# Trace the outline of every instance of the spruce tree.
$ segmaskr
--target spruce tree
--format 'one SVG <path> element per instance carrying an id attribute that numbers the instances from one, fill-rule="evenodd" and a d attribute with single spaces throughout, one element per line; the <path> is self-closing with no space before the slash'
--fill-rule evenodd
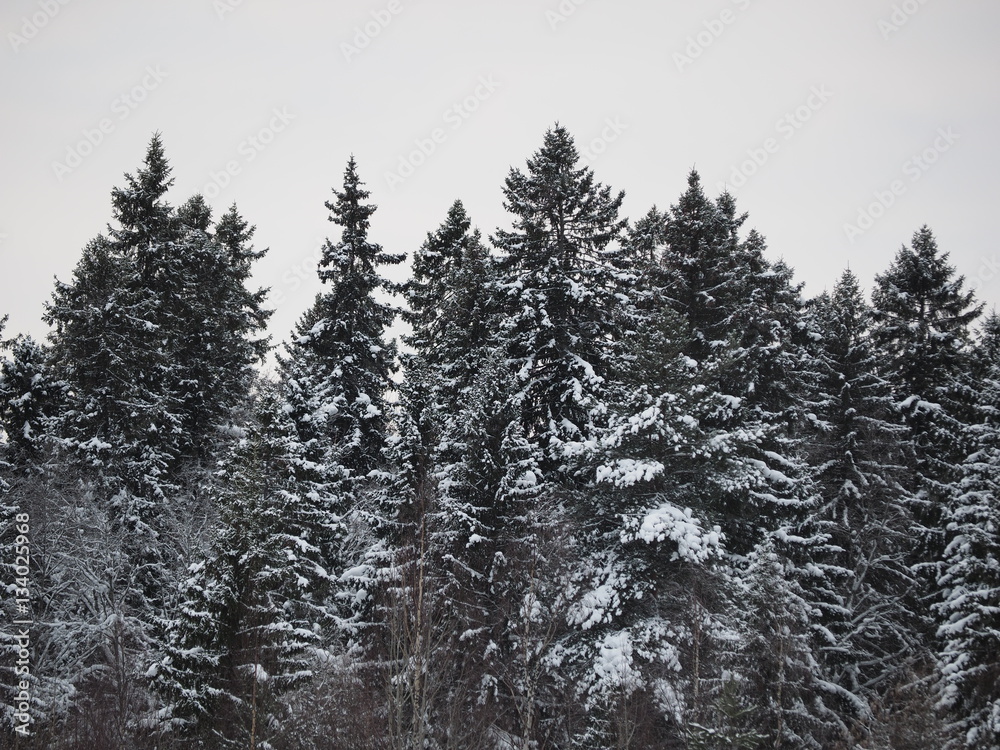
<path id="1" fill-rule="evenodd" d="M 471 222 L 461 201 L 456 201 L 449 209 L 446 219 L 436 231 L 428 234 L 426 240 L 413 256 L 413 278 L 403 287 L 409 310 L 403 316 L 412 328 L 412 334 L 404 339 L 426 366 L 439 373 L 444 391 L 440 396 L 443 408 L 453 412 L 461 395 L 469 389 L 490 336 L 490 301 L 488 290 L 493 263 L 477 229 L 471 229 Z"/>
<path id="2" fill-rule="evenodd" d="M 315 505 L 329 520 L 329 535 L 320 545 L 327 569 L 340 576 L 349 566 L 342 550 L 350 514 L 356 514 L 361 491 L 371 472 L 381 467 L 389 414 L 386 398 L 394 386 L 395 346 L 383 337 L 398 312 L 393 305 L 377 297 L 397 290 L 382 274 L 382 268 L 400 263 L 404 256 L 386 252 L 368 239 L 369 221 L 377 207 L 366 202 L 370 193 L 363 188 L 353 156 L 347 164 L 342 191 L 334 191 L 336 201 L 325 203 L 331 214 L 329 219 L 342 229 L 338 242 L 327 241 L 319 265 L 319 278 L 327 287 L 301 319 L 279 362 L 282 394 L 294 428 L 293 439 L 296 491 L 303 502 Z M 345 598 L 340 607 L 344 623 L 358 615 Z M 361 591 L 356 592 L 363 601 L 366 584 L 360 581 Z"/>
<path id="3" fill-rule="evenodd" d="M 478 374 L 455 413 L 443 413 L 443 428 L 437 448 L 433 478 L 434 498 L 426 517 L 430 558 L 437 577 L 439 601 L 449 630 L 440 649 L 451 656 L 448 703 L 460 712 L 464 732 L 479 733 L 496 721 L 498 705 L 508 705 L 499 698 L 500 678 L 497 668 L 505 621 L 498 608 L 499 588 L 510 582 L 502 567 L 513 563 L 505 556 L 506 534 L 512 531 L 501 490 L 507 471 L 503 437 L 512 424 L 518 423 L 517 413 L 509 407 L 509 398 L 513 386 L 501 354 L 497 351 L 482 361 Z"/>
<path id="4" fill-rule="evenodd" d="M 714 201 L 704 194 L 698 173 L 691 171 L 687 189 L 666 215 L 662 260 L 665 300 L 686 323 L 690 334 L 684 352 L 708 378 L 704 386 L 715 393 L 716 410 L 704 418 L 705 427 L 722 429 L 744 447 L 737 455 L 743 471 L 699 510 L 721 523 L 732 551 L 744 554 L 763 538 L 765 531 L 799 515 L 803 500 L 808 494 L 800 483 L 803 472 L 794 431 L 799 417 L 795 408 L 801 358 L 799 286 L 792 283 L 791 270 L 784 263 L 766 260 L 764 238 L 753 229 L 743 238 L 738 234 L 747 217 L 737 213 L 733 196 L 724 194 Z"/>
<path id="5" fill-rule="evenodd" d="M 273 388 L 265 385 L 243 436 L 222 464 L 214 500 L 219 514 L 211 543 L 202 558 L 190 563 L 189 576 L 180 587 L 176 614 L 164 623 L 162 660 L 148 673 L 164 704 L 163 718 L 177 735 L 210 739 L 220 747 L 242 747 L 280 735 L 283 718 L 282 695 L 309 678 L 316 648 L 333 640 L 332 627 L 327 604 L 332 586 L 332 574 L 326 570 L 321 544 L 328 533 L 329 518 L 292 492 L 294 471 L 288 443 L 293 430 Z"/>
<path id="6" fill-rule="evenodd" d="M 967 429 L 967 441 L 972 451 L 960 467 L 956 491 L 945 516 L 948 539 L 941 576 L 937 582 L 943 594 L 937 608 L 939 625 L 938 636 L 941 640 L 942 702 L 964 742 L 956 742 L 955 746 L 986 749 L 1000 747 L 1000 662 L 996 656 L 1000 651 L 1000 524 L 1000 319 L 995 312 L 985 319 L 980 340 L 976 346 L 971 373 L 975 378 L 978 395 L 975 404 L 975 415 Z"/>
<path id="7" fill-rule="evenodd" d="M 9 353 L 0 365 L 0 428 L 5 433 L 8 459 L 28 473 L 40 471 L 44 455 L 51 448 L 45 443 L 51 432 L 51 422 L 62 410 L 67 395 L 65 383 L 57 380 L 51 366 L 48 350 L 29 336 L 20 336 L 1 344 Z"/>
<path id="8" fill-rule="evenodd" d="M 151 299 L 141 291 L 133 258 L 118 253 L 110 242 L 100 236 L 88 244 L 69 284 L 58 283 L 45 315 L 51 326 L 52 354 L 55 367 L 74 394 L 61 415 L 57 429 L 62 443 L 87 465 L 101 468 L 101 476 L 111 483 L 112 495 L 120 488 L 152 499 L 164 495 L 161 483 L 177 454 L 172 449 L 179 425 L 175 401 L 161 388 L 163 375 L 168 366 L 168 354 L 157 340 Z"/>
<path id="9" fill-rule="evenodd" d="M 773 539 L 767 539 L 750 555 L 750 563 L 742 577 L 744 592 L 740 598 L 738 616 L 744 628 L 740 636 L 742 657 L 737 669 L 743 690 L 756 714 L 753 729 L 768 736 L 766 746 L 790 750 L 802 748 L 816 750 L 850 743 L 850 731 L 831 705 L 843 693 L 822 678 L 810 632 L 813 619 L 810 602 L 802 589 L 788 554 L 774 548 Z"/>
<path id="10" fill-rule="evenodd" d="M 223 449 L 220 429 L 248 393 L 252 366 L 266 351 L 266 341 L 254 338 L 266 321 L 262 292 L 250 293 L 243 287 L 257 253 L 245 246 L 250 234 L 234 210 L 212 234 L 210 210 L 199 196 L 175 210 L 165 199 L 173 178 L 158 135 L 153 137 L 139 170 L 111 193 L 114 226 L 88 243 L 69 283 L 58 282 L 44 318 L 52 327 L 48 358 L 55 382 L 64 382 L 65 403 L 51 419 L 50 443 L 57 452 L 50 477 L 53 511 L 61 520 L 51 526 L 52 540 L 68 532 L 74 541 L 67 550 L 53 549 L 53 579 L 79 582 L 77 590 L 56 585 L 44 606 L 67 619 L 49 634 L 55 643 L 68 632 L 78 632 L 86 663 L 59 665 L 86 677 L 65 676 L 65 685 L 75 685 L 80 707 L 90 699 L 101 705 L 110 691 L 118 705 L 140 712 L 143 662 L 158 648 L 154 623 L 166 617 L 186 556 L 198 548 L 213 509 L 203 488 L 212 483 L 210 468 Z M 120 716 L 114 720 L 137 726 L 136 716 Z M 94 542 L 103 533 L 107 543 Z"/>
<path id="11" fill-rule="evenodd" d="M 730 325 L 734 304 L 741 294 L 740 256 L 736 251 L 736 231 L 746 217 L 727 217 L 716 203 L 705 194 L 698 173 L 692 170 L 688 177 L 688 187 L 666 215 L 663 230 L 665 245 L 661 260 L 669 280 L 668 293 L 672 308 L 685 317 L 691 329 L 692 337 L 686 353 L 697 361 L 706 360 L 737 333 Z"/>
<path id="12" fill-rule="evenodd" d="M 845 270 L 830 295 L 825 293 L 811 303 L 806 323 L 815 339 L 811 349 L 813 369 L 809 388 L 803 393 L 809 433 L 806 450 L 817 495 L 817 503 L 796 531 L 797 537 L 819 539 L 815 545 L 801 545 L 794 574 L 813 613 L 810 619 L 818 677 L 832 686 L 827 701 L 860 738 L 873 726 L 872 705 L 890 707 L 886 695 L 904 676 L 906 659 L 922 648 L 915 630 L 919 617 L 913 612 L 915 583 L 906 558 L 913 532 L 910 511 L 914 488 L 909 472 L 910 452 L 889 383 L 879 373 L 879 355 L 871 336 L 872 310 L 863 298 L 856 276 Z"/>
<path id="13" fill-rule="evenodd" d="M 234 206 L 211 231 L 211 211 L 199 195 L 175 210 L 165 200 L 172 172 L 158 135 L 154 136 L 136 176 L 126 174 L 126 187 L 112 190 L 113 228 L 87 245 L 70 284 L 58 283 L 45 317 L 52 326 L 53 361 L 70 385 L 75 398 L 62 421 L 61 436 L 86 461 L 106 461 L 100 450 L 119 453 L 101 473 L 120 477 L 131 492 L 162 503 L 165 492 L 173 493 L 187 468 L 209 460 L 215 432 L 247 394 L 254 364 L 267 352 L 267 339 L 257 338 L 270 314 L 262 308 L 265 291 L 247 291 L 252 262 L 263 255 L 247 245 L 253 233 Z"/>
<path id="14" fill-rule="evenodd" d="M 650 289 L 633 311 L 632 329 L 625 335 L 609 427 L 601 441 L 598 483 L 590 492 L 602 533 L 601 554 L 587 560 L 596 577 L 582 601 L 604 602 L 579 623 L 584 630 L 576 640 L 573 665 L 591 721 L 587 733 L 605 746 L 619 746 L 631 735 L 649 744 L 662 739 L 655 728 L 665 719 L 682 736 L 716 709 L 722 691 L 727 635 L 724 606 L 727 586 L 722 565 L 723 540 L 720 528 L 704 515 L 702 498 L 727 490 L 748 471 L 738 457 L 745 448 L 738 437 L 711 425 L 711 417 L 721 405 L 716 392 L 707 387 L 712 377 L 685 353 L 690 333 L 684 318 L 663 304 L 662 290 L 640 272 L 635 291 Z M 657 690 L 670 692 L 677 702 L 668 708 L 649 699 Z"/>
<path id="15" fill-rule="evenodd" d="M 615 332 L 620 250 L 617 246 L 626 223 L 618 216 L 624 194 L 613 195 L 609 187 L 596 182 L 591 169 L 578 166 L 579 154 L 568 131 L 559 125 L 546 132 L 542 146 L 527 162 L 527 172 L 512 168 L 504 187 L 505 207 L 515 218 L 512 230 L 498 230 L 492 240 L 503 255 L 496 288 L 502 313 L 500 332 L 518 387 L 514 400 L 522 415 L 526 438 L 536 443 L 545 454 L 543 469 L 568 473 L 563 445 L 589 440 L 606 419 L 604 384 L 607 370 L 615 355 Z"/>
<path id="16" fill-rule="evenodd" d="M 469 457 L 463 447 L 470 426 L 480 419 L 481 414 L 470 410 L 470 398 L 482 409 L 495 409 L 498 405 L 481 403 L 477 397 L 487 370 L 496 378 L 490 350 L 494 340 L 491 292 L 494 264 L 460 201 L 454 202 L 440 228 L 429 235 L 414 257 L 414 277 L 403 287 L 409 310 L 403 315 L 413 329 L 406 341 L 415 351 L 403 359 L 404 383 L 400 401 L 400 441 L 412 443 L 403 449 L 411 456 L 421 455 L 420 461 L 405 464 L 418 469 L 410 481 L 412 493 L 428 482 L 434 484 L 428 495 L 433 509 L 438 511 L 437 480 L 462 471 Z"/>
<path id="17" fill-rule="evenodd" d="M 411 327 L 411 333 L 403 339 L 414 351 L 402 356 L 403 382 L 395 414 L 396 433 L 391 440 L 388 465 L 395 477 L 383 488 L 383 519 L 397 523 L 394 544 L 403 543 L 403 526 L 410 525 L 408 543 L 414 541 L 414 524 L 421 524 L 423 514 L 435 505 L 435 476 L 441 467 L 440 448 L 458 437 L 453 431 L 465 429 L 453 421 L 465 406 L 483 362 L 491 334 L 488 294 L 491 261 L 477 231 L 470 231 L 471 223 L 460 201 L 453 203 L 441 227 L 429 235 L 413 258 L 413 278 L 402 287 L 409 309 L 402 314 Z"/>
<path id="18" fill-rule="evenodd" d="M 149 143 L 143 164 L 134 174 L 125 174 L 125 187 L 112 189 L 112 201 L 113 215 L 119 226 L 110 228 L 109 235 L 118 252 L 134 259 L 138 268 L 138 274 L 142 284 L 151 285 L 156 274 L 160 255 L 165 244 L 176 238 L 180 230 L 176 214 L 163 198 L 174 182 L 172 175 L 173 169 L 166 158 L 160 133 L 155 133 Z"/>
<path id="19" fill-rule="evenodd" d="M 969 327 L 983 309 L 974 300 L 974 293 L 963 288 L 964 280 L 948 262 L 948 254 L 940 252 L 932 231 L 925 225 L 914 234 L 911 247 L 902 246 L 888 270 L 877 276 L 873 296 L 876 343 L 882 350 L 883 375 L 892 384 L 893 394 L 902 409 L 915 457 L 913 466 L 920 483 L 914 505 L 914 516 L 921 527 L 920 542 L 913 562 L 926 574 L 929 587 L 940 573 L 939 565 L 945 545 L 945 522 L 942 515 L 958 477 L 956 470 L 968 453 L 963 425 L 969 421 L 971 394 L 964 385 L 962 375 L 968 367 Z"/>
<path id="20" fill-rule="evenodd" d="M 498 337 L 510 376 L 505 412 L 514 420 L 493 433 L 501 439 L 497 465 L 507 475 L 493 497 L 498 522 L 492 543 L 499 544 L 505 564 L 530 570 L 527 580 L 492 596 L 508 608 L 502 621 L 518 644 L 501 676 L 519 721 L 512 732 L 526 742 L 557 734 L 537 734 L 543 722 L 549 732 L 568 731 L 568 707 L 554 698 L 580 674 L 548 673 L 543 654 L 574 650 L 578 664 L 586 660 L 596 633 L 581 635 L 590 614 L 570 617 L 571 629 L 558 624 L 576 601 L 601 596 L 607 587 L 607 522 L 614 513 L 590 492 L 596 477 L 598 441 L 608 425 L 621 347 L 620 323 L 628 308 L 628 282 L 632 279 L 622 247 L 627 222 L 619 216 L 623 195 L 596 181 L 592 170 L 581 166 L 573 138 L 558 124 L 545 134 L 541 148 L 527 161 L 527 170 L 512 169 L 504 185 L 505 207 L 515 218 L 511 230 L 498 230 L 492 240 L 501 253 L 495 285 Z M 530 513 L 505 506 L 530 497 L 537 510 Z"/>
<path id="21" fill-rule="evenodd" d="M 255 364 L 262 362 L 269 348 L 267 338 L 259 337 L 271 313 L 262 307 L 267 290 L 248 291 L 247 287 L 253 263 L 267 251 L 255 251 L 249 244 L 254 232 L 233 205 L 211 231 L 211 213 L 201 196 L 195 196 L 178 209 L 179 237 L 163 246 L 158 259 L 158 273 L 149 293 L 156 299 L 159 330 L 163 333 L 171 354 L 164 387 L 176 399 L 181 431 L 178 448 L 183 462 L 194 465 L 210 460 L 220 427 L 231 417 L 232 410 L 244 403 L 252 385 Z"/>

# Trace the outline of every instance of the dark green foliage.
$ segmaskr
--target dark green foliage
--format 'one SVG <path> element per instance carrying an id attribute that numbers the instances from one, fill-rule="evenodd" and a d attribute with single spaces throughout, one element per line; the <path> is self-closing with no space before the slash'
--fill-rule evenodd
<path id="1" fill-rule="evenodd" d="M 615 247 L 626 224 L 618 215 L 624 194 L 612 195 L 610 188 L 595 182 L 592 170 L 577 166 L 579 156 L 569 132 L 559 125 L 546 133 L 542 147 L 527 163 L 527 173 L 512 168 L 504 187 L 505 207 L 515 217 L 512 231 L 498 230 L 493 240 L 503 255 L 496 287 L 501 314 L 500 335 L 518 386 L 512 398 L 521 413 L 527 439 L 540 441 L 548 455 L 545 470 L 563 466 L 562 446 L 566 441 L 586 440 L 605 419 L 604 375 L 614 358 L 614 322 L 620 301 L 616 295 L 620 252 Z"/>
<path id="2" fill-rule="evenodd" d="M 33 747 L 506 749 L 763 748 L 862 750 L 937 747 L 996 750 L 999 732 L 1000 319 L 991 315 L 975 342 L 968 329 L 981 310 L 925 226 L 876 280 L 872 307 L 849 271 L 827 292 L 806 303 L 788 265 L 774 259 L 730 194 L 708 198 L 695 171 L 669 210 L 652 209 L 631 227 L 621 215 L 623 200 L 584 166 L 566 128 L 554 126 L 522 169 L 511 169 L 502 191 L 512 224 L 485 241 L 458 200 L 414 253 L 411 279 L 399 285 L 388 277 L 403 258 L 370 239 L 375 208 L 351 158 L 327 208 L 339 236 L 325 242 L 317 273 L 323 287 L 287 340 L 273 381 L 256 371 L 269 352 L 264 290 L 251 291 L 254 229 L 233 205 L 217 218 L 202 196 L 171 204 L 172 170 L 157 134 L 139 168 L 112 192 L 112 225 L 85 246 L 70 280 L 57 283 L 44 315 L 52 329 L 46 346 L 20 336 L 3 342 L 0 373 L 0 543 L 17 545 L 19 513 L 31 517 Z M 13 717 L 16 595 L 21 577 L 8 555 L 0 564 L 8 588 L 0 637 L 4 747 Z M 401 354 L 393 337 L 398 317 L 407 325 Z"/>
<path id="3" fill-rule="evenodd" d="M 323 539 L 330 534 L 329 516 L 322 508 L 306 503 L 292 492 L 294 469 L 289 460 L 288 440 L 292 430 L 275 394 L 267 390 L 260 397 L 253 420 L 220 471 L 216 502 L 219 518 L 206 558 L 192 564 L 179 592 L 177 617 L 166 623 L 164 657 L 154 671 L 153 686 L 166 702 L 165 720 L 183 733 L 216 738 L 219 747 L 244 747 L 254 736 L 259 744 L 276 733 L 282 720 L 279 697 L 310 676 L 313 649 L 331 636 L 327 605 L 331 590 L 331 575 L 324 569 Z"/>
<path id="4" fill-rule="evenodd" d="M 345 172 L 343 191 L 334 191 L 337 201 L 325 203 L 331 213 L 330 220 L 342 228 L 340 242 L 327 241 L 319 266 L 319 277 L 327 287 L 298 324 L 281 363 L 282 386 L 308 460 L 320 465 L 334 463 L 348 472 L 352 480 L 362 478 L 377 465 L 384 440 L 387 415 L 385 400 L 394 370 L 395 346 L 382 338 L 398 313 L 394 305 L 376 300 L 375 293 L 394 291 L 394 286 L 381 275 L 382 267 L 400 263 L 404 256 L 384 252 L 379 245 L 367 241 L 369 219 L 377 207 L 365 202 L 370 194 L 363 188 L 352 157 Z M 335 452 L 321 457 L 323 450 Z"/>
<path id="5" fill-rule="evenodd" d="M 882 373 L 889 383 L 907 425 L 914 458 L 911 465 L 919 482 L 912 511 L 920 529 L 910 562 L 922 576 L 928 604 L 935 600 L 936 579 L 942 574 L 941 562 L 947 541 L 945 512 L 959 477 L 958 468 L 971 450 L 964 426 L 971 420 L 975 386 L 962 376 L 969 368 L 970 325 L 979 315 L 983 306 L 975 303 L 973 292 L 964 290 L 964 280 L 948 262 L 948 254 L 940 252 L 932 231 L 926 225 L 913 234 L 911 247 L 901 247 L 888 271 L 876 277 L 873 294 L 875 342 L 881 350 Z"/>
<path id="6" fill-rule="evenodd" d="M 1000 357 L 1000 320 L 994 311 L 984 322 L 981 338 L 974 352 L 977 397 L 974 417 L 966 431 L 971 453 L 959 468 L 959 480 L 945 518 L 948 542 L 941 576 L 937 582 L 942 591 L 941 603 L 937 607 L 939 625 L 938 636 L 942 641 L 943 701 L 967 748 L 996 748 L 1000 742 L 1000 605 Z"/>

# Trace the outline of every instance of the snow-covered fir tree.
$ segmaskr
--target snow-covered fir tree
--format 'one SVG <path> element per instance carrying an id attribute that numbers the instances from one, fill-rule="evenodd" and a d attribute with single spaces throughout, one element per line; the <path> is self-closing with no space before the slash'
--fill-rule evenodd
<path id="1" fill-rule="evenodd" d="M 383 269 L 402 262 L 403 255 L 389 253 L 368 239 L 371 216 L 377 207 L 367 202 L 370 194 L 365 190 L 352 156 L 344 172 L 343 190 L 334 190 L 335 200 L 325 203 L 342 236 L 336 241 L 326 240 L 317 275 L 326 287 L 299 321 L 283 355 L 279 359 L 281 391 L 294 428 L 291 444 L 294 448 L 296 494 L 328 518 L 330 535 L 319 544 L 331 576 L 340 577 L 351 568 L 360 574 L 360 560 L 348 558 L 344 546 L 348 525 L 360 513 L 360 495 L 371 473 L 381 466 L 389 416 L 386 399 L 393 386 L 396 353 L 395 345 L 384 338 L 397 313 L 396 307 L 378 296 L 397 290 L 382 274 Z M 338 607 L 343 624 L 358 615 L 355 604 L 365 596 L 366 579 L 354 577 L 340 592 Z"/>
<path id="2" fill-rule="evenodd" d="M 941 600 L 937 607 L 943 681 L 941 702 L 960 733 L 954 746 L 985 750 L 1000 747 L 1000 550 L 1000 317 L 994 312 L 985 319 L 975 351 L 973 373 L 977 390 L 974 416 L 966 432 L 971 452 L 959 468 L 959 477 L 954 496 L 945 513 L 947 542 L 940 580 Z"/>
<path id="3" fill-rule="evenodd" d="M 49 353 L 46 347 L 28 336 L 19 336 L 1 345 L 8 354 L 0 365 L 0 427 L 4 432 L 8 459 L 28 473 L 40 471 L 49 449 L 45 439 L 50 435 L 52 422 L 63 410 L 67 396 L 65 383 L 58 379 L 51 365 Z"/>
<path id="4" fill-rule="evenodd" d="M 90 464 L 102 466 L 102 475 L 116 475 L 130 493 L 161 503 L 193 462 L 205 460 L 216 431 L 247 393 L 254 364 L 261 361 L 267 349 L 267 339 L 256 338 L 270 315 L 262 307 L 265 291 L 249 292 L 246 287 L 253 261 L 263 255 L 246 245 L 253 232 L 233 207 L 217 224 L 214 236 L 210 229 L 210 210 L 198 195 L 175 212 L 163 198 L 173 181 L 160 139 L 154 135 L 137 176 L 126 175 L 127 188 L 113 190 L 112 201 L 117 226 L 87 245 L 70 283 L 58 283 L 45 317 L 52 326 L 52 358 L 74 395 L 57 431 L 66 446 Z"/>
<path id="5" fill-rule="evenodd" d="M 247 395 L 254 365 L 266 349 L 266 341 L 255 338 L 269 314 L 262 310 L 263 293 L 243 289 L 255 252 L 213 238 L 208 207 L 197 197 L 177 211 L 164 199 L 173 179 L 158 135 L 153 137 L 137 175 L 125 175 L 126 187 L 112 191 L 113 227 L 87 244 L 70 282 L 58 282 L 44 317 L 52 327 L 46 363 L 64 395 L 62 408 L 48 420 L 45 516 L 52 524 L 39 527 L 38 548 L 45 551 L 47 586 L 41 605 L 48 623 L 37 639 L 39 652 L 52 657 L 50 706 L 78 731 L 80 712 L 89 711 L 117 732 L 118 742 L 142 734 L 146 713 L 144 663 L 158 649 L 154 624 L 167 614 L 186 554 L 200 546 L 200 536 L 213 511 L 201 488 L 212 482 L 208 470 L 225 439 L 220 429 Z"/>
<path id="6" fill-rule="evenodd" d="M 664 295 L 670 306 L 686 320 L 690 333 L 684 353 L 712 378 L 706 387 L 718 394 L 716 412 L 705 417 L 706 426 L 723 428 L 742 445 L 743 475 L 709 501 L 703 511 L 722 524 L 732 550 L 743 554 L 762 538 L 764 529 L 774 528 L 795 509 L 805 495 L 796 482 L 803 472 L 791 428 L 797 420 L 795 407 L 800 365 L 799 287 L 792 282 L 791 270 L 781 262 L 769 262 L 764 256 L 764 238 L 752 229 L 743 240 L 738 233 L 747 216 L 737 214 L 733 196 L 724 193 L 715 202 L 705 195 L 698 173 L 692 170 L 686 190 L 666 215 L 662 261 L 667 282 Z"/>
<path id="7" fill-rule="evenodd" d="M 872 338 L 872 310 L 864 299 L 856 276 L 845 270 L 833 289 L 812 301 L 806 321 L 813 338 L 811 379 L 804 394 L 809 428 L 806 451 L 817 496 L 817 503 L 795 532 L 801 537 L 819 539 L 817 544 L 803 546 L 794 575 L 812 612 L 810 619 L 818 680 L 826 692 L 826 703 L 838 713 L 856 741 L 864 741 L 877 718 L 872 715 L 873 705 L 890 712 L 889 690 L 907 678 L 908 660 L 921 653 L 923 646 L 915 631 L 920 617 L 914 612 L 915 582 L 909 567 L 908 553 L 914 529 L 911 513 L 914 486 L 909 470 L 911 454 L 890 385 L 879 373 L 878 351 Z"/>
<path id="8" fill-rule="evenodd" d="M 973 292 L 964 288 L 964 280 L 949 263 L 949 255 L 940 251 L 933 233 L 926 225 L 914 233 L 911 245 L 901 247 L 887 271 L 876 276 L 873 294 L 875 340 L 882 353 L 882 374 L 891 384 L 909 432 L 914 454 L 913 468 L 919 480 L 913 511 L 920 528 L 919 541 L 912 562 L 925 577 L 928 589 L 935 588 L 946 540 L 944 512 L 958 479 L 958 468 L 969 452 L 965 427 L 971 417 L 972 393 L 963 374 L 969 367 L 970 326 L 983 309 L 975 302 Z"/>
<path id="9" fill-rule="evenodd" d="M 413 330 L 405 340 L 425 366 L 435 371 L 442 381 L 437 387 L 442 390 L 435 398 L 446 411 L 454 413 L 458 407 L 458 402 L 471 386 L 492 336 L 491 297 L 489 292 L 494 262 L 482 240 L 478 229 L 474 229 L 461 201 L 456 201 L 449 209 L 446 219 L 435 232 L 429 233 L 424 243 L 414 254 L 412 278 L 403 289 L 409 309 L 403 316 Z"/>
<path id="10" fill-rule="evenodd" d="M 271 313 L 263 308 L 266 290 L 249 291 L 247 287 L 253 263 L 267 252 L 254 250 L 249 244 L 254 232 L 234 205 L 211 227 L 211 212 L 201 196 L 195 196 L 178 209 L 179 237 L 162 249 L 153 293 L 158 300 L 158 330 L 169 335 L 170 359 L 166 388 L 175 395 L 182 434 L 180 449 L 183 462 L 196 465 L 210 459 L 221 429 L 230 417 L 232 410 L 243 403 L 254 379 L 254 365 L 263 361 L 269 348 L 267 337 L 260 336 Z"/>
<path id="11" fill-rule="evenodd" d="M 330 520 L 319 507 L 303 501 L 294 491 L 294 449 L 288 445 L 293 429 L 273 386 L 265 386 L 243 436 L 221 466 L 215 491 L 218 520 L 205 556 L 190 563 L 188 576 L 180 587 L 176 614 L 164 623 L 165 645 L 163 659 L 148 672 L 164 703 L 161 718 L 173 735 L 199 737 L 217 747 L 263 746 L 267 739 L 281 733 L 283 724 L 282 695 L 309 679 L 320 649 L 333 641 L 333 625 L 327 604 L 334 583 L 320 545 L 328 537 Z"/>
<path id="12" fill-rule="evenodd" d="M 502 342 L 519 387 L 513 396 L 525 427 L 525 436 L 544 452 L 543 469 L 569 475 L 563 445 L 591 439 L 595 430 L 606 421 L 605 374 L 614 358 L 614 323 L 618 306 L 619 242 L 626 222 L 619 215 L 623 194 L 613 195 L 610 188 L 595 181 L 593 170 L 578 165 L 579 155 L 568 130 L 558 125 L 546 132 L 542 146 L 527 162 L 527 172 L 513 168 L 504 183 L 505 207 L 515 218 L 512 230 L 498 230 L 492 240 L 502 254 L 497 282 L 501 318 L 499 323 Z"/>
<path id="13" fill-rule="evenodd" d="M 739 580 L 737 620 L 740 624 L 738 671 L 732 677 L 740 687 L 753 716 L 752 726 L 742 726 L 744 731 L 751 728 L 766 737 L 766 746 L 791 750 L 801 748 L 820 750 L 850 741 L 847 728 L 839 715 L 831 707 L 830 685 L 825 684 L 816 661 L 811 635 L 814 616 L 811 605 L 801 587 L 788 552 L 778 549 L 769 538 L 751 553 L 749 563 Z"/>

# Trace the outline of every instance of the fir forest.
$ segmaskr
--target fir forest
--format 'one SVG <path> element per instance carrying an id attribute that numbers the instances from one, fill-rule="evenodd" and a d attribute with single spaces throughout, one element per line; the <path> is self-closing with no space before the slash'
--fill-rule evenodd
<path id="1" fill-rule="evenodd" d="M 33 749 L 468 750 L 997 750 L 1000 746 L 1000 317 L 984 308 L 927 225 L 900 239 L 894 258 L 867 289 L 849 269 L 811 298 L 728 193 L 709 194 L 695 170 L 683 190 L 637 218 L 622 215 L 623 193 L 597 181 L 565 127 L 555 123 L 501 187 L 507 224 L 482 232 L 458 199 L 443 216 L 428 216 L 422 246 L 382 248 L 368 234 L 383 221 L 353 156 L 326 196 L 330 225 L 317 270 L 322 292 L 301 304 L 299 322 L 281 343 L 268 336 L 268 290 L 254 288 L 254 224 L 234 205 L 216 216 L 202 195 L 169 197 L 173 171 L 158 133 L 117 188 L 69 278 L 58 279 L 45 306 L 46 340 L 0 331 L 0 530 L 5 596 L 0 634 L 0 747 Z M 389 280 L 404 261 L 412 269 L 405 283 Z"/>

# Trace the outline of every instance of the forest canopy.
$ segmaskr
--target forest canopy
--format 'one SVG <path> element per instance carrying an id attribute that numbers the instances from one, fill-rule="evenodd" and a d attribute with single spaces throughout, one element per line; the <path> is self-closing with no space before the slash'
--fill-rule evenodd
<path id="1" fill-rule="evenodd" d="M 249 288 L 255 261 L 254 228 L 234 204 L 218 217 L 202 196 L 170 204 L 172 167 L 156 134 L 140 166 L 111 192 L 111 224 L 83 247 L 71 278 L 57 281 L 44 313 L 49 338 L 6 337 L 0 362 L 0 562 L 8 592 L 0 634 L 3 745 L 31 748 L 689 748 L 1000 749 L 1000 317 L 986 315 L 928 226 L 917 228 L 867 294 L 849 269 L 811 299 L 728 194 L 709 196 L 695 170 L 674 202 L 633 219 L 622 216 L 623 193 L 597 181 L 566 129 L 555 124 L 523 166 L 510 169 L 502 190 L 509 223 L 485 237 L 457 199 L 417 248 L 383 248 L 368 236 L 380 216 L 353 157 L 325 203 L 333 228 L 317 265 L 321 290 L 279 349 L 273 375 L 259 367 L 269 354 L 267 290 Z M 409 256 L 411 274 L 401 285 L 387 273 Z"/>

